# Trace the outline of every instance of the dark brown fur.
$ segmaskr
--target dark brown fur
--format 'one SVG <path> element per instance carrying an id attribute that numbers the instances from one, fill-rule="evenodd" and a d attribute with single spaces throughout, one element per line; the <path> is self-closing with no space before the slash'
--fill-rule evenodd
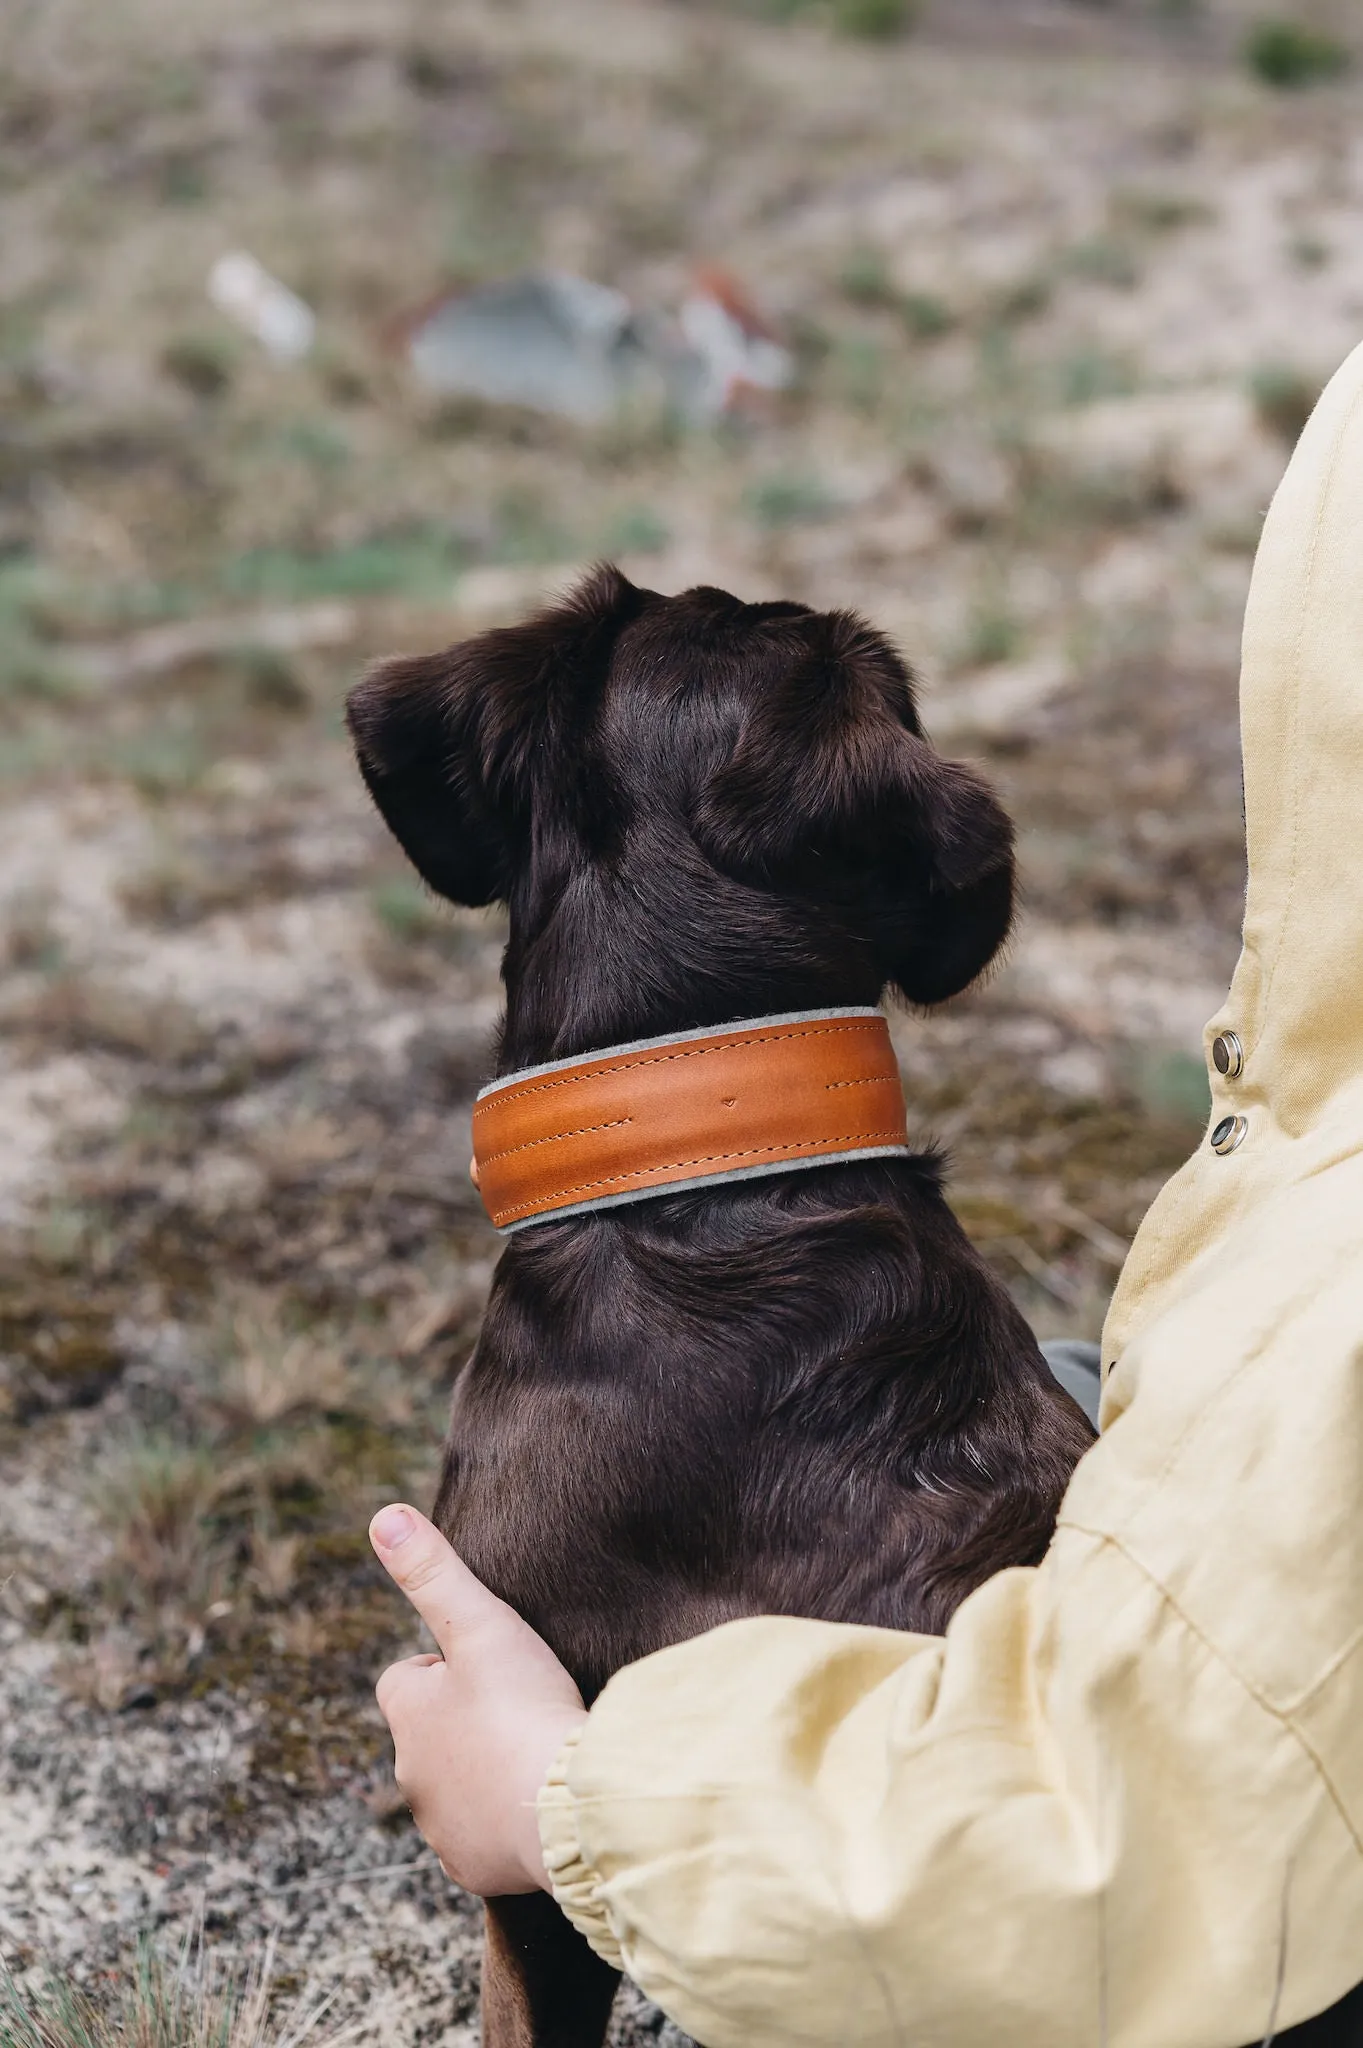
<path id="1" fill-rule="evenodd" d="M 1069 1477 L 1093 1432 L 1049 1374 L 1025 1321 L 966 1240 L 942 1196 L 940 1161 L 927 1149 L 913 1157 L 838 1165 L 666 1196 L 520 1231 L 502 1253 L 479 1345 L 458 1380 L 436 1516 L 474 1570 L 545 1635 L 590 1699 L 623 1663 L 735 1616 L 781 1612 L 940 1632 L 962 1597 L 1000 1568 L 1041 1558 Z M 390 827 L 430 886 L 464 905 L 504 900 L 511 914 L 498 1073 L 631 1039 L 794 1009 L 875 1004 L 888 989 L 922 1005 L 952 996 L 985 969 L 1008 934 L 1013 900 L 1012 830 L 985 783 L 938 756 L 921 734 L 909 672 L 884 640 L 856 618 L 785 604 L 748 606 L 715 589 L 662 598 L 603 568 L 559 607 L 441 654 L 383 664 L 353 692 L 348 716 L 365 780 Z M 558 1910 L 543 1900 L 494 1907 L 488 2042 L 597 2043 L 609 1981 L 570 1967 Z"/>

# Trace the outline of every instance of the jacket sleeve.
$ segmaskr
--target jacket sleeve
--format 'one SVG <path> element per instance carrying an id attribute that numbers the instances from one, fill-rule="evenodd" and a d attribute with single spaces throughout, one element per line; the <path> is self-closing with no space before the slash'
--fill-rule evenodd
<path id="1" fill-rule="evenodd" d="M 1003 1572 L 965 1601 L 943 1640 L 779 1617 L 740 1620 L 625 1669 L 610 1683 L 541 1794 L 541 1830 L 557 1897 L 583 1934 L 708 2048 L 789 2048 L 789 2044 L 1044 2048 L 1230 2048 L 1327 2007 L 1363 1976 L 1363 1545 L 1360 1374 L 1363 1286 L 1336 1224 L 1341 1196 L 1363 1215 L 1363 1168 L 1344 1191 L 1324 1177 L 1244 1230 L 1221 1277 L 1196 1288 L 1123 1356 L 1108 1429 L 1075 1475 L 1052 1550 L 1039 1568 Z M 1291 1274 L 1268 1304 L 1254 1274 Z M 1294 1365 L 1312 1360 L 1309 1389 Z"/>

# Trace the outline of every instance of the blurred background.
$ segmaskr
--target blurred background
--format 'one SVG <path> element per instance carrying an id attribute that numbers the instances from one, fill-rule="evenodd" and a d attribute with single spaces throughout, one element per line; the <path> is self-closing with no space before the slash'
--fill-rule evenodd
<path id="1" fill-rule="evenodd" d="M 1206 1103 L 1199 1034 L 1234 965 L 1243 882 L 1235 690 L 1239 621 L 1262 512 L 1320 382 L 1363 332 L 1363 44 L 1351 9 L 1191 0 L 514 0 L 236 0 L 7 0 L 0 22 L 0 1948 L 33 1998 L 48 1971 L 116 2011 L 139 1938 L 203 1928 L 220 1992 L 274 1938 L 273 1989 L 256 1996 L 260 2040 L 323 1994 L 361 2042 L 471 2041 L 477 1921 L 421 1850 L 393 1790 L 371 1682 L 412 1633 L 365 1555 L 366 1515 L 392 1493 L 428 1498 L 451 1376 L 474 1334 L 497 1245 L 466 1184 L 467 1114 L 498 1007 L 498 924 L 425 897 L 368 809 L 342 734 L 343 692 L 372 654 L 430 648 L 518 613 L 601 554 L 663 591 L 697 581 L 865 610 L 915 662 L 933 736 L 987 766 L 1020 821 L 1026 911 L 1004 972 L 940 1015 L 895 1024 L 915 1125 L 949 1147 L 956 1208 L 1043 1335 L 1094 1336 L 1129 1237 L 1154 1190 L 1196 1141 Z M 617 2039 L 657 2039 L 659 2017 L 627 1999 Z M 77 2001 L 54 2039 L 101 2040 Z"/>

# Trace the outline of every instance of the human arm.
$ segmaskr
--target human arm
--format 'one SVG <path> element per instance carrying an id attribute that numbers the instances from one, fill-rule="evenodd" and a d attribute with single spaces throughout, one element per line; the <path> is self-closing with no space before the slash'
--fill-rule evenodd
<path id="1" fill-rule="evenodd" d="M 401 1666 L 380 1688 L 414 1811 L 452 1877 L 491 1894 L 551 1879 L 560 1904 L 592 1943 L 710 2048 L 890 2048 L 915 2038 L 965 2048 L 1005 2035 L 1013 2048 L 1228 2048 L 1325 2007 L 1363 1975 L 1363 1628 L 1363 1342 L 1363 1274 L 1330 1219 L 1363 1212 L 1363 1156 L 1290 1190 L 1205 1266 L 1199 1286 L 1126 1347 L 1104 1434 L 1075 1477 L 1057 1538 L 1041 1568 L 1000 1574 L 964 1603 L 944 1640 L 778 1617 L 736 1622 L 621 1671 L 587 1715 L 539 1639 L 467 1574 L 424 1521 L 418 1550 L 384 1556 L 443 1644 L 445 1666 Z M 1281 1277 L 1269 1303 L 1244 1278 L 1273 1266 Z M 529 1825 L 530 1801 L 538 1794 L 543 1865 Z"/>
<path id="2" fill-rule="evenodd" d="M 1103 1435 L 1075 1475 L 1056 1540 L 1039 1569 L 1004 1573 L 970 1596 L 942 1640 L 777 1618 L 737 1622 L 619 1672 L 556 1764 L 540 1801 L 542 1838 L 557 1898 L 585 1935 L 709 2048 L 886 2048 L 915 2039 L 960 2048 L 1006 2038 L 1012 2048 L 1232 2048 L 1329 2006 L 1363 1974 L 1363 1276 L 1346 1218 L 1363 1215 L 1363 1154 L 1291 1185 L 1266 1161 L 1263 1208 L 1201 1254 L 1192 1281 L 1124 1341 Z"/>
<path id="3" fill-rule="evenodd" d="M 1363 1530 L 1360 1526 L 1363 1286 L 1350 1243 L 1329 1237 L 1333 1213 L 1363 1214 L 1363 1163 L 1293 1190 L 1211 1264 L 1193 1294 L 1127 1347 L 1104 1434 L 1075 1477 L 1058 1537 L 1040 1569 L 1003 1573 L 967 1600 L 943 1640 L 777 1617 L 737 1622 L 625 1669 L 586 1715 L 538 1639 L 466 1574 L 396 1567 L 445 1649 L 452 1675 L 433 1683 L 422 1666 L 381 1693 L 418 1820 L 459 1882 L 490 1893 L 543 1881 L 526 1818 L 537 1784 L 544 1858 L 560 1904 L 592 1943 L 710 2048 L 895 2048 L 911 2039 L 964 2048 L 1002 2037 L 1014 2048 L 1219 2048 L 1255 2038 L 1326 2006 L 1363 1975 L 1363 1742 Z M 1268 1307 L 1243 1276 L 1274 1264 L 1292 1276 Z M 1284 1399 L 1304 1358 L 1311 1361 L 1310 1398 Z"/>

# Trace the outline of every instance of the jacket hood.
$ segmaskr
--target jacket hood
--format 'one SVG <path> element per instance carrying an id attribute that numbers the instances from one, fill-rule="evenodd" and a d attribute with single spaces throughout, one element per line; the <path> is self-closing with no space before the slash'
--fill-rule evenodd
<path id="1" fill-rule="evenodd" d="M 1214 1096 L 1208 1134 L 1197 1152 L 1157 1199 L 1135 1240 L 1108 1317 L 1102 1354 L 1107 1368 L 1215 1243 L 1285 1185 L 1363 1147 L 1363 406 L 1362 346 L 1337 371 L 1304 431 L 1268 513 L 1254 567 L 1243 638 L 1241 725 L 1249 877 L 1241 954 L 1227 998 L 1203 1034 Z M 1217 1074 L 1210 1048 L 1222 1032 L 1235 1032 L 1244 1050 L 1239 1075 Z M 1211 1148 L 1210 1132 L 1232 1114 L 1246 1119 L 1243 1140 L 1223 1157 Z M 1126 1405 L 1115 1387 L 1103 1407 L 1105 1425 Z"/>

